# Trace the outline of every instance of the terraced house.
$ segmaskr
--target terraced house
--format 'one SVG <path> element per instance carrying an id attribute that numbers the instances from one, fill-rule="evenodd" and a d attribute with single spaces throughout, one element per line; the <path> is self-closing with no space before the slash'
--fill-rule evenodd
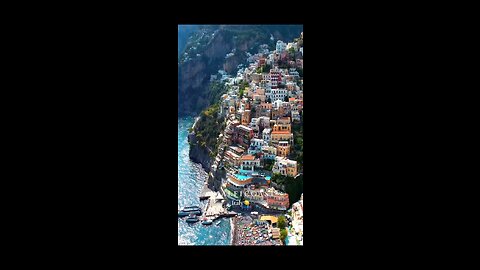
<path id="1" fill-rule="evenodd" d="M 275 159 L 275 163 L 272 170 L 273 173 L 278 173 L 282 175 L 287 176 L 295 177 L 297 174 L 297 161 L 286 159 L 288 158 L 280 157 L 276 157 Z"/>
<path id="2" fill-rule="evenodd" d="M 255 156 L 251 155 L 245 155 L 243 156 L 242 156 L 240 160 L 241 160 L 240 171 L 243 172 L 253 172 L 255 169 L 260 167 L 260 160 L 255 158 Z"/>
<path id="3" fill-rule="evenodd" d="M 287 193 L 284 193 L 274 189 L 275 188 L 268 188 L 266 192 L 266 199 L 268 207 L 269 208 L 280 210 L 287 210 L 289 206 L 289 197 Z"/>

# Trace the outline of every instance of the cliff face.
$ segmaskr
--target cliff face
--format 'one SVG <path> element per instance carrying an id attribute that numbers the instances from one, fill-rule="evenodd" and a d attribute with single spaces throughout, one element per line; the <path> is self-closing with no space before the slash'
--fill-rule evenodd
<path id="1" fill-rule="evenodd" d="M 198 144 L 197 143 L 197 139 L 194 133 L 190 133 L 188 137 L 188 141 L 191 142 L 190 147 L 189 156 L 192 161 L 201 164 L 204 170 L 209 174 L 210 170 L 212 164 L 212 160 L 209 154 L 209 150 L 205 147 L 203 147 Z"/>
<path id="2" fill-rule="evenodd" d="M 179 25 L 178 28 L 178 57 L 184 51 L 187 40 L 191 33 L 196 30 L 198 26 L 194 25 Z"/>
<path id="3" fill-rule="evenodd" d="M 216 74 L 218 70 L 223 69 L 223 63 L 225 59 L 225 55 L 232 50 L 233 43 L 228 40 L 223 31 L 218 31 L 208 43 L 204 51 L 202 52 L 197 52 L 202 56 L 193 58 L 189 61 L 185 62 L 180 62 L 178 69 L 178 115 L 196 115 L 202 110 L 210 105 L 212 101 L 208 100 L 208 85 L 210 81 L 210 75 Z"/>
<path id="4" fill-rule="evenodd" d="M 208 182 L 208 187 L 214 191 L 219 191 L 221 186 L 222 180 L 226 178 L 226 171 L 224 170 L 217 169 L 211 171 L 211 174 L 209 174 Z"/>

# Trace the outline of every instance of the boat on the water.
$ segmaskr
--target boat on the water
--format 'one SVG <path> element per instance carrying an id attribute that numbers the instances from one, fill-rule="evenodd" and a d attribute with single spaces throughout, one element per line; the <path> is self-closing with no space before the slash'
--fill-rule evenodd
<path id="1" fill-rule="evenodd" d="M 178 216 L 180 217 L 184 217 L 189 215 L 190 214 L 194 214 L 198 216 L 200 216 L 202 214 L 201 209 L 197 206 L 188 206 L 190 207 L 185 207 L 178 211 Z"/>
<path id="2" fill-rule="evenodd" d="M 179 210 L 178 213 L 178 217 L 184 217 L 189 215 L 189 213 L 187 212 L 182 211 L 184 210 Z"/>
<path id="3" fill-rule="evenodd" d="M 210 225 L 214 222 L 210 219 L 206 219 L 202 221 L 202 224 L 205 225 Z"/>
<path id="4" fill-rule="evenodd" d="M 194 214 L 190 214 L 186 220 L 187 223 L 194 223 L 199 221 L 198 217 Z"/>
<path id="5" fill-rule="evenodd" d="M 220 220 L 216 222 L 215 225 L 215 226 L 219 226 L 219 225 L 221 222 L 221 220 Z"/>
<path id="6" fill-rule="evenodd" d="M 186 211 L 201 210 L 199 206 L 186 206 L 185 208 L 184 206 L 182 210 Z"/>

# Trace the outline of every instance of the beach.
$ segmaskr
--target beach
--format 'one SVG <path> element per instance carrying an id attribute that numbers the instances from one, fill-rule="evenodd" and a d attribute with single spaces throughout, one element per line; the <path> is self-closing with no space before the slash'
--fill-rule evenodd
<path id="1" fill-rule="evenodd" d="M 283 245 L 279 239 L 273 240 L 270 237 L 268 231 L 269 225 L 265 223 L 261 224 L 255 224 L 254 220 L 251 216 L 232 217 L 232 245 L 238 245 L 242 246 L 247 245 Z"/>

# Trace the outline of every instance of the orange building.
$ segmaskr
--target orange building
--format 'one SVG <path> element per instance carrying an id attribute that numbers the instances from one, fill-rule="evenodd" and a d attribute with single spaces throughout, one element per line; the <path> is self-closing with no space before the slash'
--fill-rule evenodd
<path id="1" fill-rule="evenodd" d="M 291 132 L 287 131 L 272 131 L 271 136 L 271 141 L 274 143 L 276 143 L 280 141 L 290 141 L 293 139 L 293 135 Z"/>
<path id="2" fill-rule="evenodd" d="M 268 188 L 266 194 L 266 200 L 269 207 L 275 209 L 284 210 L 288 209 L 289 205 L 289 197 L 287 193 L 283 193 L 276 190 L 272 188 Z"/>
<path id="3" fill-rule="evenodd" d="M 279 118 L 276 122 L 277 124 L 282 125 L 290 125 L 291 122 L 290 117 L 283 117 Z"/>
<path id="4" fill-rule="evenodd" d="M 251 120 L 250 117 L 250 110 L 245 110 L 242 114 L 241 123 L 242 125 L 247 126 L 248 126 Z"/>
<path id="5" fill-rule="evenodd" d="M 272 108 L 272 103 L 263 103 L 263 101 L 260 105 L 261 110 L 262 109 L 271 110 Z"/>
<path id="6" fill-rule="evenodd" d="M 288 141 L 279 141 L 278 145 L 276 149 L 277 149 L 277 155 L 283 157 L 287 157 L 289 155 L 290 151 L 290 146 Z"/>

